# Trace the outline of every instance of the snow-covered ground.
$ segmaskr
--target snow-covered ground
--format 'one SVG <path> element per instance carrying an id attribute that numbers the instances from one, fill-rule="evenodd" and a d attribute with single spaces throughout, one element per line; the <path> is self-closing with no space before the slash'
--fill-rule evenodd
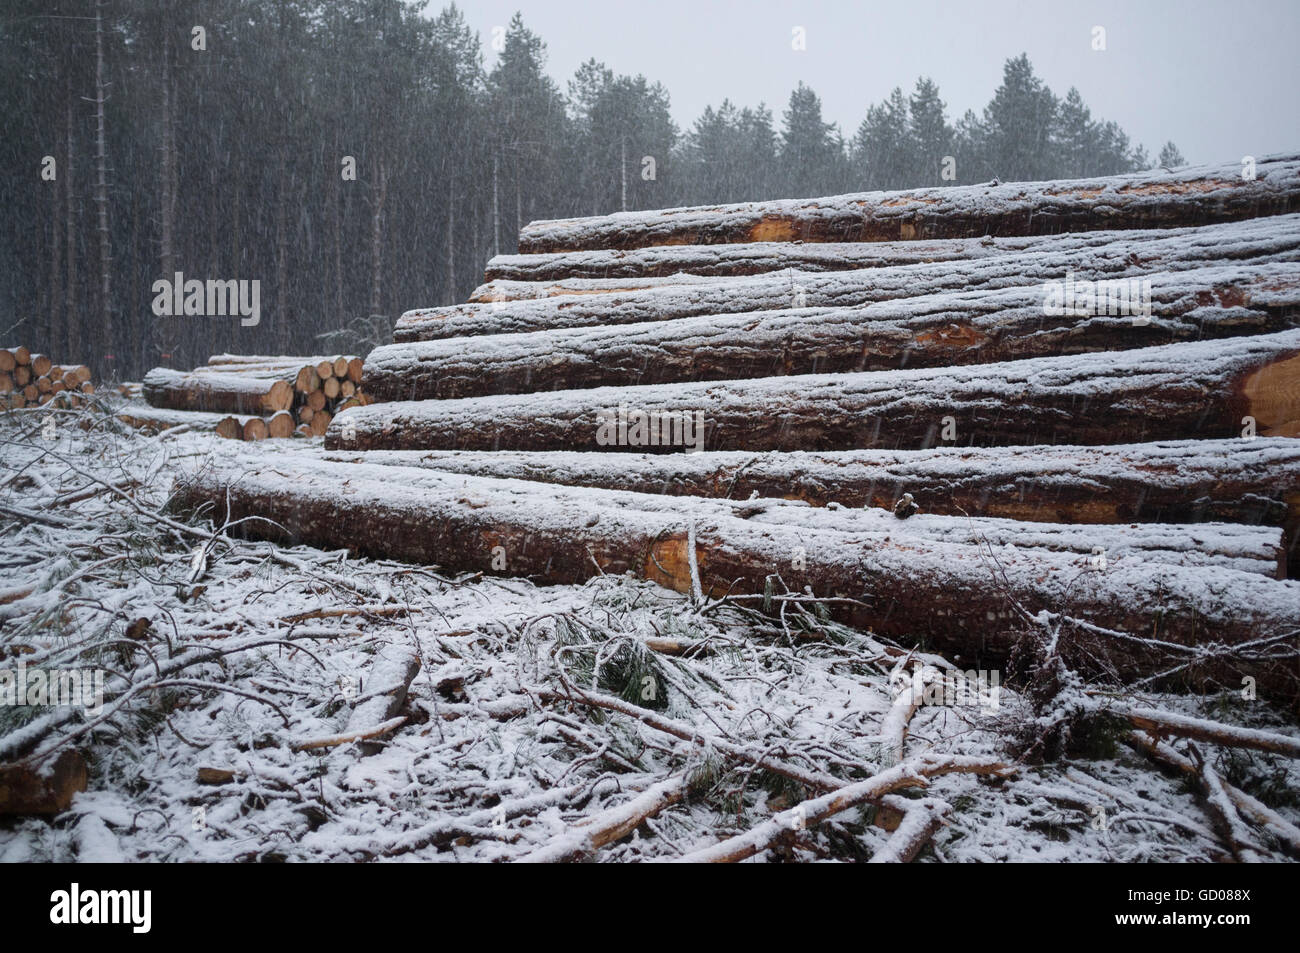
<path id="1" fill-rule="evenodd" d="M 778 819 L 780 836 L 763 838 L 756 860 L 867 860 L 887 845 L 904 799 L 926 798 L 946 819 L 916 859 L 925 862 L 1032 860 L 1231 860 L 1232 850 L 1195 782 L 1163 773 L 1106 720 L 1075 756 L 1043 764 L 1017 763 L 1013 742 L 1045 723 L 1026 699 L 1003 687 L 996 706 L 922 704 L 908 722 L 890 687 L 948 664 L 824 620 L 811 604 L 795 601 L 768 615 L 732 602 L 699 602 L 633 578 L 602 576 L 583 586 L 536 587 L 524 579 L 447 576 L 436 569 L 214 535 L 212 521 L 165 510 L 173 477 L 237 446 L 191 431 L 146 436 L 120 428 L 103 411 L 7 414 L 0 421 L 0 667 L 104 670 L 103 710 L 0 705 L 0 764 L 23 757 L 34 763 L 75 747 L 89 764 L 89 787 L 56 817 L 0 817 L 0 860 L 508 860 L 521 859 L 672 860 Z M 1198 744 L 1219 777 L 1256 797 L 1286 825 L 1300 824 L 1300 772 L 1292 758 Z M 384 675 L 380 651 L 409 650 L 422 662 L 393 728 L 367 741 L 347 741 L 357 705 Z M 1269 703 L 1232 694 L 1208 699 L 1147 694 L 1142 705 L 1295 735 L 1297 726 Z M 798 804 L 897 767 L 915 784 L 821 820 Z M 1006 765 L 991 773 L 918 774 L 952 754 L 956 765 Z M 319 451 L 319 440 L 259 443 L 258 453 Z M 1274 834 L 1254 826 L 1249 834 L 1269 859 L 1285 856 Z"/>

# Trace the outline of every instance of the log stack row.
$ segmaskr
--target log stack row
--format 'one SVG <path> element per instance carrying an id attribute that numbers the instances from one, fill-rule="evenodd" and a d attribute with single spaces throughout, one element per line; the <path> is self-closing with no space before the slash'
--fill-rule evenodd
<path id="1" fill-rule="evenodd" d="M 39 353 L 33 353 L 25 345 L 11 348 L 0 348 L 0 407 L 16 409 L 43 406 L 52 402 L 65 406 L 78 406 L 84 395 L 94 394 L 95 389 L 91 379 L 91 369 L 85 365 L 56 365 L 51 358 Z"/>
<path id="2" fill-rule="evenodd" d="M 188 372 L 156 367 L 145 376 L 141 392 L 149 408 L 130 408 L 119 415 L 125 422 L 147 429 L 161 430 L 186 425 L 215 431 L 223 437 L 246 440 L 323 435 L 337 412 L 370 402 L 360 389 L 363 360 L 354 356 L 301 357 L 221 354 L 212 356 L 206 365 Z"/>
<path id="3" fill-rule="evenodd" d="M 1248 169 L 1233 165 L 1075 181 L 919 190 L 534 222 L 521 230 L 520 253 L 489 261 L 485 282 L 466 304 L 407 312 L 393 340 L 366 357 L 363 385 L 378 402 L 337 415 L 326 432 L 327 456 L 257 470 L 246 459 L 199 474 L 183 499 L 231 501 L 232 516 L 265 515 L 293 539 L 439 564 L 452 570 L 513 573 L 556 584 L 624 570 L 697 595 L 771 600 L 773 592 L 812 593 L 850 622 L 996 666 L 1026 629 L 1053 624 L 1077 665 L 1128 677 L 1160 672 L 1167 683 L 1238 685 L 1246 673 L 1300 699 L 1300 581 L 1294 580 L 1300 501 L 1300 156 L 1277 156 Z"/>

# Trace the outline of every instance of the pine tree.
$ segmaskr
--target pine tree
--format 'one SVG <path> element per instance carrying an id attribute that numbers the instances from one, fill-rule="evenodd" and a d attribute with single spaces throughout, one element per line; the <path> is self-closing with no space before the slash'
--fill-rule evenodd
<path id="1" fill-rule="evenodd" d="M 909 184 L 916 187 L 947 184 L 942 178 L 945 159 L 954 153 L 954 131 L 947 121 L 944 103 L 940 97 L 937 85 L 927 78 L 919 78 L 909 101 L 909 164 L 906 177 Z"/>
<path id="2" fill-rule="evenodd" d="M 791 197 L 807 197 L 833 192 L 845 177 L 843 144 L 836 125 L 823 121 L 820 99 L 812 89 L 801 82 L 791 94 L 789 105 L 783 115 L 780 156 L 782 194 Z"/>
<path id="3" fill-rule="evenodd" d="M 1003 182 L 1050 179 L 1054 165 L 1050 144 L 1057 107 L 1056 98 L 1035 74 L 1027 56 L 1022 54 L 1005 63 L 1003 82 L 984 111 L 982 126 L 984 135 L 984 161 Z"/>
<path id="4" fill-rule="evenodd" d="M 1171 141 L 1167 141 L 1161 149 L 1156 163 L 1162 168 L 1173 169 L 1186 165 L 1186 161 L 1177 146 Z"/>

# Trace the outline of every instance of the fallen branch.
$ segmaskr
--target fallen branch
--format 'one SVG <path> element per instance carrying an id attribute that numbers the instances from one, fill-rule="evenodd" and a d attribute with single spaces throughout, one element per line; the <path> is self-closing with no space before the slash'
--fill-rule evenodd
<path id="1" fill-rule="evenodd" d="M 790 832 L 820 823 L 860 804 L 878 800 L 885 795 L 905 787 L 925 787 L 929 777 L 950 773 L 972 773 L 1005 778 L 1016 770 L 1013 766 L 986 758 L 927 753 L 915 757 L 864 780 L 843 786 L 833 792 L 802 802 L 744 833 L 678 858 L 676 862 L 699 863 L 732 863 L 754 856 Z"/>
<path id="2" fill-rule="evenodd" d="M 665 808 L 681 800 L 687 792 L 686 772 L 679 772 L 653 785 L 627 802 L 610 808 L 574 826 L 556 838 L 521 858 L 520 863 L 552 863 L 566 861 L 593 853 L 601 847 L 627 836 L 649 817 L 653 817 Z"/>
<path id="3" fill-rule="evenodd" d="M 1137 708 L 1115 711 L 1137 727 L 1156 737 L 1171 735 L 1205 741 L 1229 747 L 1248 748 L 1296 757 L 1300 757 L 1300 738 L 1254 729 L 1244 728 L 1152 709 Z"/>
<path id="4" fill-rule="evenodd" d="M 902 813 L 902 819 L 885 845 L 870 858 L 869 863 L 910 863 L 943 824 L 945 815 L 952 809 L 947 802 L 932 797 L 916 800 L 890 795 L 881 799 L 882 805 Z"/>

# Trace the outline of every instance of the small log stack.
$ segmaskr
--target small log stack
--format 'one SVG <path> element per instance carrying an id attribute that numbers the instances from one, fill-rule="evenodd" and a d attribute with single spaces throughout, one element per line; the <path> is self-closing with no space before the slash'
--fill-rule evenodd
<path id="1" fill-rule="evenodd" d="M 90 367 L 83 365 L 66 365 L 54 364 L 51 358 L 43 354 L 31 352 L 25 345 L 9 348 L 0 348 L 0 408 L 18 409 L 42 406 L 53 402 L 61 406 L 79 406 L 83 396 L 95 393 Z"/>
<path id="2" fill-rule="evenodd" d="M 205 366 L 186 372 L 157 367 L 147 374 L 141 390 L 152 411 L 147 413 L 131 408 L 118 415 L 124 422 L 149 429 L 166 429 L 187 423 L 234 439 L 251 440 L 323 435 L 335 413 L 370 402 L 360 390 L 363 360 L 356 356 L 301 357 L 221 354 L 212 356 Z"/>

